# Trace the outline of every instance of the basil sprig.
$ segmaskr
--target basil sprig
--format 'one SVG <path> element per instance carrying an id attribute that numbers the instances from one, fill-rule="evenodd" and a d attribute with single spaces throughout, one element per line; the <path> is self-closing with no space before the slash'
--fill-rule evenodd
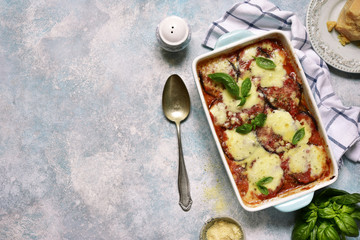
<path id="1" fill-rule="evenodd" d="M 269 194 L 268 187 L 267 189 L 264 185 L 271 182 L 273 179 L 273 177 L 265 177 L 263 178 L 257 182 L 256 181 L 256 185 L 261 193 L 265 195 L 268 195 Z"/>
<path id="2" fill-rule="evenodd" d="M 360 193 L 355 193 L 351 194 L 345 191 L 332 188 L 328 188 L 315 196 L 311 203 L 301 211 L 294 228 L 292 232 L 292 240 L 302 240 L 313 239 L 326 240 L 345 239 L 345 236 L 354 237 L 360 236 L 358 226 L 355 220 L 360 220 L 360 209 L 355 205 L 360 202 Z"/>
<path id="3" fill-rule="evenodd" d="M 257 126 L 262 127 L 263 127 L 265 123 L 267 116 L 265 113 L 262 113 L 258 114 L 252 121 L 251 119 L 251 123 L 254 127 L 254 130 Z"/>
<path id="4" fill-rule="evenodd" d="M 251 124 L 246 123 L 236 128 L 236 132 L 240 133 L 241 134 L 246 134 L 252 131 L 253 127 Z"/>
<path id="5" fill-rule="evenodd" d="M 241 91 L 235 80 L 228 74 L 218 72 L 220 73 L 216 73 L 210 74 L 207 76 L 214 81 L 220 83 L 222 83 L 228 91 L 235 99 L 240 100 L 240 102 L 238 106 L 243 106 L 245 103 L 251 89 L 251 82 L 250 78 L 247 78 L 242 82 L 241 87 Z"/>
<path id="6" fill-rule="evenodd" d="M 262 127 L 264 126 L 267 116 L 267 115 L 263 113 L 259 113 L 254 119 L 252 119 L 250 124 L 248 123 L 246 123 L 236 128 L 236 132 L 240 133 L 241 134 L 246 134 L 250 132 L 254 129 L 255 130 L 257 126 Z"/>
<path id="7" fill-rule="evenodd" d="M 241 88 L 241 92 L 240 90 L 241 95 L 240 96 L 240 101 L 241 99 L 239 106 L 243 106 L 245 104 L 246 100 L 246 99 L 249 95 L 250 89 L 251 91 L 251 86 L 252 86 L 250 78 L 246 78 L 242 83 Z"/>
<path id="8" fill-rule="evenodd" d="M 296 145 L 305 135 L 305 130 L 306 129 L 302 128 L 298 130 L 297 130 L 293 137 L 292 142 L 292 144 Z"/>
<path id="9" fill-rule="evenodd" d="M 222 83 L 232 96 L 237 99 L 240 99 L 239 93 L 240 95 L 240 91 L 239 87 L 234 79 L 229 75 L 225 73 L 212 73 L 214 74 L 209 74 L 208 77 L 214 81 L 220 83 Z"/>
<path id="10" fill-rule="evenodd" d="M 264 69 L 271 70 L 276 68 L 276 64 L 271 60 L 267 58 L 261 57 L 253 57 L 255 60 L 257 65 L 262 68 Z"/>

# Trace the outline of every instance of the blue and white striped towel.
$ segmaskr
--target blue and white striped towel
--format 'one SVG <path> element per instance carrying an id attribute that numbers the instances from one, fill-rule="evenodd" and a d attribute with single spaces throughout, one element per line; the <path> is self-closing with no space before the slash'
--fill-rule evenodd
<path id="1" fill-rule="evenodd" d="M 329 70 L 326 64 L 313 50 L 305 28 L 294 13 L 287 11 L 282 11 L 272 3 L 266 0 L 246 0 L 236 4 L 229 10 L 225 14 L 222 18 L 212 23 L 204 41 L 203 45 L 210 48 L 214 48 L 217 40 L 221 35 L 235 30 L 242 29 L 249 30 L 255 34 L 263 33 L 270 30 L 279 30 L 283 31 L 291 41 L 297 55 L 302 66 L 318 106 L 322 120 L 328 135 L 333 153 L 340 167 L 343 155 L 354 161 L 360 162 L 360 107 L 347 107 L 343 106 L 340 100 L 335 94 L 330 82 L 330 75 Z"/>

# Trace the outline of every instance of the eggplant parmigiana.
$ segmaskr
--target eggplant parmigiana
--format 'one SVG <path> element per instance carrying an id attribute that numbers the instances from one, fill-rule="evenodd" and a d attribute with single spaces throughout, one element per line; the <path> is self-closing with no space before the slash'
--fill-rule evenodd
<path id="1" fill-rule="evenodd" d="M 203 93 L 215 130 L 230 169 L 242 199 L 246 205 L 253 206 L 257 205 L 263 201 L 329 177 L 332 171 L 331 161 L 326 150 L 325 142 L 318 130 L 316 121 L 309 109 L 304 98 L 301 78 L 297 75 L 291 60 L 280 42 L 274 39 L 265 39 L 236 51 L 199 62 L 197 66 L 197 70 Z"/>

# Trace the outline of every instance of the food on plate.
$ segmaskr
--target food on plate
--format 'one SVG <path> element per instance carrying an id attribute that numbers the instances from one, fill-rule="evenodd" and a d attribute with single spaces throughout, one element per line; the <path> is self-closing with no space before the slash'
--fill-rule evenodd
<path id="1" fill-rule="evenodd" d="M 328 31 L 331 32 L 334 28 L 336 25 L 336 21 L 328 21 L 326 22 Z"/>
<path id="2" fill-rule="evenodd" d="M 331 32 L 334 28 L 339 33 L 338 38 L 340 43 L 344 46 L 352 41 L 356 41 L 360 40 L 360 0 L 347 0 L 338 17 L 337 22 L 333 21 L 326 22 L 328 31 Z"/>
<path id="3" fill-rule="evenodd" d="M 339 34 L 338 37 L 338 39 L 341 44 L 341 45 L 345 46 L 345 45 L 350 43 L 350 40 L 346 37 L 341 34 Z"/>
<path id="4" fill-rule="evenodd" d="M 358 226 L 355 220 L 360 220 L 360 211 L 355 205 L 360 202 L 360 193 L 354 193 L 351 194 L 345 191 L 332 188 L 328 188 L 324 190 L 316 193 L 314 198 L 308 206 L 298 212 L 297 220 L 294 228 L 292 232 L 292 240 L 298 240 L 317 239 L 321 240 L 336 239 L 345 239 L 345 236 L 354 237 L 360 236 Z"/>
<path id="5" fill-rule="evenodd" d="M 311 187 L 317 182 L 326 181 L 333 177 L 333 169 L 324 139 L 319 131 L 317 122 L 306 101 L 306 97 L 303 91 L 303 84 L 292 58 L 280 41 L 273 39 L 264 39 L 235 51 L 199 61 L 197 65 L 197 71 L 203 95 L 217 136 L 240 195 L 245 205 L 252 207 L 258 206 L 269 199 L 286 196 Z"/>
<path id="6" fill-rule="evenodd" d="M 239 240 L 243 239 L 243 235 L 241 230 L 239 226 L 235 223 L 224 220 L 216 220 L 206 232 L 206 240 L 221 240 L 225 239 L 230 240 Z"/>
<path id="7" fill-rule="evenodd" d="M 360 0 L 348 0 L 341 11 L 336 24 L 335 29 L 344 36 L 350 41 L 355 41 L 360 40 Z"/>

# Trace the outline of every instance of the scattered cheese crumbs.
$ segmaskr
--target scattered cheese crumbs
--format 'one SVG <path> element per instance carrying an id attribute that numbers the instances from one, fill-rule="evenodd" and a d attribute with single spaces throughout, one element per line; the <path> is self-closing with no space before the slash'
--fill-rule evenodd
<path id="1" fill-rule="evenodd" d="M 350 43 L 350 40 L 349 40 L 344 36 L 340 34 L 341 35 L 338 35 L 339 42 L 343 45 L 341 46 L 345 46 L 345 45 Z"/>
<path id="2" fill-rule="evenodd" d="M 327 28 L 330 33 L 334 28 L 336 25 L 336 21 L 327 21 L 326 25 L 327 23 Z"/>
<path id="3" fill-rule="evenodd" d="M 213 205 L 213 210 L 218 213 L 220 213 L 226 210 L 227 205 L 224 197 L 221 191 L 223 187 L 219 184 L 221 183 L 217 183 L 216 186 L 208 187 L 207 185 L 206 188 L 204 190 L 204 196 L 206 200 L 207 204 L 208 204 L 211 202 Z"/>

